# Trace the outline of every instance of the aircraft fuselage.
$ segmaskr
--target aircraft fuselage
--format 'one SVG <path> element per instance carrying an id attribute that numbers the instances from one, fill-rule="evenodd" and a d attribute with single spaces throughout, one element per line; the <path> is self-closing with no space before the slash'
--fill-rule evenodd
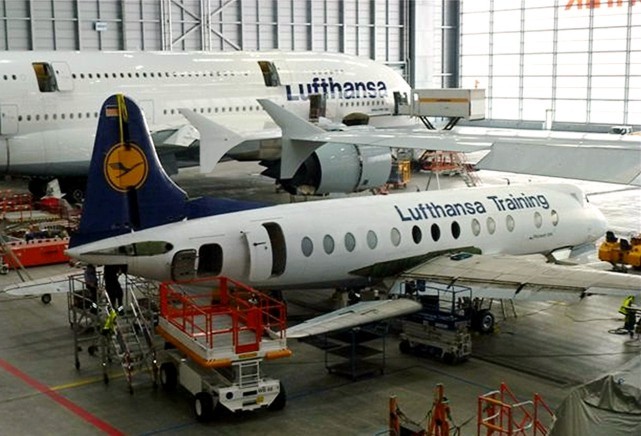
<path id="1" fill-rule="evenodd" d="M 74 257 L 94 264 L 126 264 L 131 274 L 165 280 L 222 274 L 263 289 L 310 288 L 330 286 L 365 285 L 379 279 L 377 268 L 384 268 L 384 277 L 424 261 L 427 254 L 473 246 L 486 254 L 520 254 L 543 253 L 592 241 L 603 235 L 606 223 L 600 212 L 588 203 L 580 189 L 571 185 L 514 185 L 501 187 L 491 187 L 356 198 L 283 205 L 169 224 L 75 247 L 68 252 Z"/>
<path id="2" fill-rule="evenodd" d="M 33 176 L 78 176 L 87 175 L 98 115 L 97 110 L 106 97 L 116 92 L 121 92 L 133 97 L 144 110 L 151 132 L 171 132 L 189 124 L 178 112 L 178 108 L 188 108 L 215 119 L 231 128 L 260 130 L 264 127 L 276 128 L 255 99 L 267 98 L 306 118 L 310 111 L 310 94 L 326 94 L 326 117 L 339 122 L 348 114 L 361 113 L 368 115 L 373 126 L 395 126 L 408 123 L 408 118 L 391 116 L 394 108 L 394 92 L 406 93 L 410 88 L 399 74 L 386 66 L 367 59 L 338 54 L 298 52 L 169 53 L 165 52 L 36 52 L 6 52 L 0 65 L 0 167 L 0 173 Z M 238 154 L 246 158 L 266 158 L 257 150 L 240 150 Z"/>

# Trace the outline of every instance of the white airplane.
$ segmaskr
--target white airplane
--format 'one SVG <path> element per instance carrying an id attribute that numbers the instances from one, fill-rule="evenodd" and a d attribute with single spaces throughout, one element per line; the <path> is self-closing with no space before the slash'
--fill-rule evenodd
<path id="1" fill-rule="evenodd" d="M 563 184 L 531 184 L 339 199 L 264 207 L 238 204 L 235 212 L 222 213 L 213 200 L 191 199 L 171 181 L 159 164 L 142 112 L 133 101 L 120 95 L 109 97 L 100 111 L 100 119 L 93 153 L 83 217 L 77 233 L 72 236 L 68 253 L 73 258 L 99 265 L 115 264 L 126 266 L 128 273 L 157 280 L 178 280 L 221 274 L 262 290 L 369 286 L 416 268 L 421 277 L 452 283 L 474 283 L 496 297 L 511 298 L 566 294 L 578 298 L 590 293 L 628 294 L 641 289 L 641 278 L 579 267 L 559 266 L 516 256 L 544 252 L 591 243 L 603 235 L 607 226 L 603 216 L 576 186 Z M 322 323 L 304 324 L 287 334 L 291 337 L 320 333 L 330 325 L 344 327 L 417 309 L 417 303 L 403 299 L 364 303 Z M 449 254 L 462 251 L 481 253 L 466 258 Z M 370 304 L 386 306 L 373 310 Z"/>
<path id="2" fill-rule="evenodd" d="M 189 148 L 198 138 L 198 133 L 179 112 L 179 108 L 188 108 L 194 112 L 215 118 L 226 127 L 241 130 L 278 130 L 255 100 L 259 98 L 267 98 L 306 118 L 313 112 L 336 121 L 356 119 L 374 126 L 399 126 L 413 124 L 409 117 L 394 117 L 394 94 L 407 94 L 411 88 L 400 75 L 389 67 L 371 60 L 342 54 L 299 52 L 254 52 L 213 53 L 28 51 L 24 52 L 4 52 L 0 65 L 0 173 L 34 177 L 30 187 L 34 193 L 43 194 L 47 179 L 55 177 L 62 179 L 63 192 L 83 186 L 88 171 L 98 114 L 95 110 L 113 93 L 124 92 L 136 99 L 143 109 L 164 165 L 176 170 L 175 153 L 180 151 L 197 164 L 199 160 Z M 237 150 L 232 156 L 249 159 L 278 159 L 279 151 L 269 147 L 247 151 L 246 147 Z M 326 95 L 324 112 L 320 106 L 322 102 L 313 95 Z M 217 160 L 207 165 L 212 169 Z"/>

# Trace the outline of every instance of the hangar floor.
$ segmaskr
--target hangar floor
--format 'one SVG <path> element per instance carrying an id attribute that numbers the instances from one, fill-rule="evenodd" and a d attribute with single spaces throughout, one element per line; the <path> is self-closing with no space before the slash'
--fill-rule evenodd
<path id="1" fill-rule="evenodd" d="M 306 343 L 290 341 L 293 357 L 265 363 L 264 369 L 267 374 L 283 381 L 288 395 L 287 408 L 278 412 L 265 411 L 223 416 L 208 424 L 197 423 L 193 417 L 189 396 L 181 391 L 171 394 L 153 388 L 151 383 L 139 385 L 131 396 L 117 366 L 113 364 L 111 382 L 104 386 L 99 361 L 82 350 L 80 371 L 74 368 L 73 342 L 68 320 L 66 295 L 54 295 L 51 305 L 43 305 L 37 298 L 16 298 L 0 294 L 0 423 L 13 434 L 97 434 L 102 433 L 147 434 L 200 434 L 209 430 L 221 435 L 256 434 L 360 435 L 385 434 L 389 396 L 396 395 L 403 413 L 421 423 L 432 405 L 434 385 L 444 383 L 455 424 L 463 425 L 461 435 L 476 435 L 476 408 L 479 395 L 498 388 L 505 381 L 520 399 L 527 400 L 537 391 L 553 409 L 559 404 L 573 386 L 593 378 L 641 354 L 641 342 L 608 332 L 623 325 L 618 312 L 620 298 L 591 297 L 575 304 L 544 302 L 516 303 L 516 315 L 504 318 L 497 310 L 499 326 L 495 335 L 473 337 L 473 356 L 468 362 L 453 366 L 425 358 L 401 354 L 398 350 L 398 339 L 392 333 L 386 340 L 386 367 L 383 375 L 354 381 L 326 372 L 324 351 Z M 274 193 L 273 184 L 256 175 L 260 170 L 253 164 L 225 163 L 210 177 L 200 177 L 190 170 L 181 174 L 177 181 L 191 194 L 199 195 L 207 191 L 220 196 L 261 198 L 271 202 L 288 202 L 289 196 Z M 640 231 L 640 192 L 635 190 L 593 197 L 618 232 Z M 303 291 L 286 294 L 290 317 L 298 319 L 327 307 L 332 292 Z M 34 278 L 69 271 L 67 266 L 37 268 L 30 271 Z M 504 175 L 480 173 L 484 184 L 505 183 Z M 425 188 L 424 176 L 415 176 L 408 189 Z M 15 271 L 0 277 L 0 286 L 17 281 Z M 457 178 L 441 178 L 441 186 L 461 183 Z"/>

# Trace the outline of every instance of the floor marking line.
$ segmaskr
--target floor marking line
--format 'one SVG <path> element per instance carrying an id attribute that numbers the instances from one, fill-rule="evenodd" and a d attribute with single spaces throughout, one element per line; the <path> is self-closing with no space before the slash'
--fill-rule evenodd
<path id="1" fill-rule="evenodd" d="M 43 384 L 32 378 L 4 360 L 0 358 L 0 367 L 40 392 L 89 423 L 93 425 L 97 428 L 110 435 L 125 435 L 122 432 L 79 406 Z"/>

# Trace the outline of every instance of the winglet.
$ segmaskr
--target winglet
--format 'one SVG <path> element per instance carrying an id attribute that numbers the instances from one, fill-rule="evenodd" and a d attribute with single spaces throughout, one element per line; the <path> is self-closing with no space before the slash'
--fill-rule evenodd
<path id="1" fill-rule="evenodd" d="M 281 179 L 288 179 L 293 178 L 297 170 L 310 155 L 326 142 L 314 140 L 314 136 L 325 134 L 324 130 L 312 124 L 295 114 L 266 99 L 258 99 L 259 103 L 281 129 L 282 133 L 281 166 Z"/>
<path id="2" fill-rule="evenodd" d="M 187 195 L 167 175 L 161 165 L 153 145 L 143 113 L 135 102 L 121 94 L 117 94 L 108 98 L 102 106 L 90 166 L 83 212 L 78 231 L 72 234 L 69 247 L 73 247 L 106 238 L 183 219 L 187 212 Z"/>
<path id="3" fill-rule="evenodd" d="M 227 152 L 234 147 L 244 141 L 244 138 L 235 132 L 189 109 L 182 108 L 178 111 L 199 131 L 200 137 L 200 173 L 210 173 L 223 156 Z"/>

